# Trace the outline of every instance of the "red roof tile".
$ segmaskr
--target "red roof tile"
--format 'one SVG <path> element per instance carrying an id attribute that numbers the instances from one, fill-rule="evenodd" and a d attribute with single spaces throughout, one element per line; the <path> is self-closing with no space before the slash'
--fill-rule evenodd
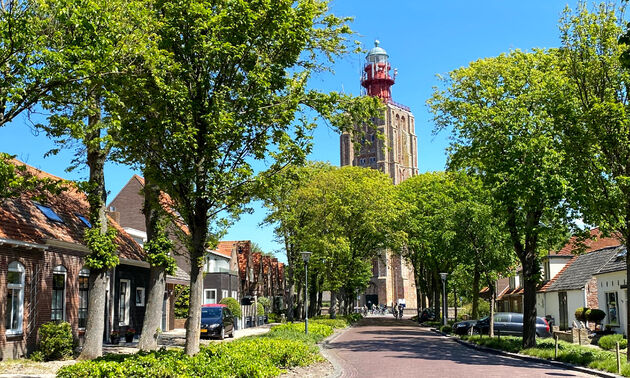
<path id="1" fill-rule="evenodd" d="M 83 245 L 83 234 L 87 226 L 77 217 L 78 214 L 87 218 L 89 213 L 89 206 L 85 194 L 78 191 L 70 182 L 67 189 L 58 194 L 43 193 L 41 201 L 43 205 L 50 207 L 64 222 L 50 221 L 36 206 L 32 198 L 34 193 L 23 193 L 19 198 L 0 200 L 0 238 L 16 240 L 26 242 L 42 244 L 48 239 Z M 144 260 L 144 251 L 113 219 L 109 218 L 109 224 L 118 231 L 116 242 L 119 247 L 119 257 L 128 259 Z M 58 177 L 54 176 L 18 161 L 12 163 L 26 166 L 29 173 L 41 178 L 50 178 L 56 180 L 63 180 Z"/>
<path id="2" fill-rule="evenodd" d="M 583 252 L 586 253 L 601 249 L 607 247 L 611 247 L 621 245 L 621 243 L 618 238 L 613 235 L 612 237 L 604 237 L 598 228 L 594 228 L 590 230 L 590 238 L 582 241 L 576 236 L 572 236 L 569 240 L 560 250 L 555 253 L 550 253 L 550 255 L 576 255 L 578 251 L 583 248 Z"/>

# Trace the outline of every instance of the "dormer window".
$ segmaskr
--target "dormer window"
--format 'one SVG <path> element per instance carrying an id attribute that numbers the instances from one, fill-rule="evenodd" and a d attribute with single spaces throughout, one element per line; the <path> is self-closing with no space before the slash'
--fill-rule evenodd
<path id="1" fill-rule="evenodd" d="M 91 228 L 92 228 L 92 224 L 91 223 L 86 217 L 82 215 L 77 213 L 76 215 L 83 223 L 86 227 Z"/>
<path id="2" fill-rule="evenodd" d="M 57 214 L 49 207 L 35 202 L 34 204 L 46 217 L 48 219 L 55 222 L 64 223 L 63 219 Z"/>

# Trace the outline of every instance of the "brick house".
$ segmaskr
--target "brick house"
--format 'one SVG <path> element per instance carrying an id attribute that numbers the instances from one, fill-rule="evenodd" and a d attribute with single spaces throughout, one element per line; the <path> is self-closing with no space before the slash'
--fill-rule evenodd
<path id="1" fill-rule="evenodd" d="M 44 193 L 36 202 L 31 193 L 24 193 L 18 198 L 0 200 L 0 318 L 0 359 L 24 357 L 36 346 L 38 329 L 44 323 L 51 321 L 68 321 L 71 325 L 75 338 L 81 343 L 87 318 L 89 270 L 83 266 L 84 257 L 89 253 L 83 242 L 84 231 L 91 226 L 87 218 L 89 208 L 85 195 L 72 187 L 58 194 Z M 118 231 L 116 241 L 121 264 L 110 272 L 105 311 L 106 319 L 104 339 L 114 329 L 124 331 L 128 328 L 134 328 L 140 331 L 143 323 L 145 294 L 149 281 L 148 263 L 144 261 L 143 249 L 110 217 L 110 225 Z M 15 164 L 25 165 L 31 174 L 55 180 L 61 179 L 16 161 Z"/>
<path id="2" fill-rule="evenodd" d="M 286 294 L 286 283 L 284 273 L 284 264 L 277 259 L 270 256 L 266 256 L 258 252 L 252 252 L 251 240 L 244 241 L 223 241 L 219 243 L 219 248 L 227 248 L 231 245 L 236 252 L 240 282 L 240 289 L 243 296 L 253 296 L 274 298 L 274 308 L 281 308 Z"/>

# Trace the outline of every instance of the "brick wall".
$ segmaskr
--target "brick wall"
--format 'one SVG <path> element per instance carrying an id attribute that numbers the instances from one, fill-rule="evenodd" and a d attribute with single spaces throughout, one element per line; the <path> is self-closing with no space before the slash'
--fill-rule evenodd
<path id="1" fill-rule="evenodd" d="M 123 226 L 133 228 L 142 231 L 146 231 L 144 214 L 142 213 L 142 209 L 144 201 L 141 191 L 143 187 L 136 177 L 134 175 L 109 205 L 110 209 L 113 205 L 116 211 L 120 213 L 120 220 L 119 224 Z"/>
<path id="2" fill-rule="evenodd" d="M 45 251 L 34 249 L 17 248 L 8 246 L 0 246 L 0 310 L 0 359 L 23 357 L 35 347 L 37 340 L 37 329 L 43 324 L 49 321 L 51 316 L 53 269 L 60 264 L 66 268 L 65 314 L 65 320 L 71 324 L 75 338 L 79 337 L 78 322 L 78 278 L 79 272 L 82 267 L 82 253 L 54 248 L 50 248 Z M 8 265 L 14 261 L 20 262 L 25 267 L 23 330 L 22 335 L 6 336 L 5 319 L 7 287 L 6 280 Z M 32 304 L 31 300 L 34 288 L 36 292 L 36 302 Z M 37 305 L 35 311 L 30 311 L 33 305 Z M 38 268 L 40 274 L 34 276 Z M 30 329 L 31 319 L 33 322 Z"/>

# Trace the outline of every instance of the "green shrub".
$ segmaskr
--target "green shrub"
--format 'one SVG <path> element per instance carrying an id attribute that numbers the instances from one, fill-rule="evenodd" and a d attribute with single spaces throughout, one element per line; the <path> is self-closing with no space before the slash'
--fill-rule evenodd
<path id="1" fill-rule="evenodd" d="M 450 334 L 452 331 L 452 326 L 446 325 L 444 325 L 440 327 L 440 331 L 444 333 Z"/>
<path id="2" fill-rule="evenodd" d="M 269 312 L 271 309 L 272 300 L 268 297 L 261 297 L 259 298 L 258 299 L 258 303 L 263 305 L 265 312 Z"/>
<path id="3" fill-rule="evenodd" d="M 273 313 L 269 313 L 271 314 L 268 314 L 269 323 L 278 323 L 282 322 L 282 318 L 281 314 Z"/>
<path id="4" fill-rule="evenodd" d="M 153 352 L 141 352 L 131 355 L 110 355 L 91 361 L 80 362 L 74 365 L 64 367 L 58 371 L 58 377 L 165 377 L 182 377 L 193 376 L 216 377 L 270 377 L 280 375 L 285 369 L 297 366 L 304 366 L 323 360 L 314 344 L 306 343 L 302 341 L 271 337 L 247 337 L 228 343 L 217 343 L 201 347 L 199 353 L 192 357 L 187 356 L 180 350 L 169 350 L 163 349 Z"/>
<path id="5" fill-rule="evenodd" d="M 598 342 L 598 346 L 606 350 L 611 350 L 616 349 L 616 342 L 619 342 L 621 350 L 627 348 L 627 343 L 628 343 L 627 339 L 624 339 L 623 335 L 619 334 L 612 335 L 606 335 L 601 337 Z"/>
<path id="6" fill-rule="evenodd" d="M 174 305 L 175 309 L 175 318 L 187 318 L 188 314 L 190 294 L 190 287 L 187 285 L 175 285 L 174 289 L 175 303 Z"/>
<path id="7" fill-rule="evenodd" d="M 59 323 L 53 322 L 49 322 L 42 325 L 39 329 L 39 342 L 38 349 L 42 354 L 41 358 L 47 361 L 63 359 L 71 357 L 73 354 L 73 348 L 74 342 L 71 327 L 68 322 L 63 322 Z"/>
<path id="8" fill-rule="evenodd" d="M 313 323 L 322 324 L 326 325 L 334 329 L 339 329 L 347 327 L 349 323 L 347 319 L 346 318 L 328 319 L 330 318 L 326 319 L 315 319 L 311 321 L 309 321 L 309 325 Z"/>
<path id="9" fill-rule="evenodd" d="M 257 305 L 257 314 L 258 316 L 262 316 L 265 315 L 265 309 L 263 305 L 259 302 Z"/>
<path id="10" fill-rule="evenodd" d="M 574 314 L 576 319 L 579 321 L 586 321 L 586 312 L 590 309 L 583 307 L 581 307 L 576 309 Z"/>
<path id="11" fill-rule="evenodd" d="M 598 324 L 605 318 L 606 314 L 603 310 L 597 309 L 590 309 L 585 315 L 587 320 L 590 321 L 594 322 Z"/>
<path id="12" fill-rule="evenodd" d="M 219 303 L 227 305 L 228 309 L 231 311 L 234 316 L 239 318 L 242 316 L 241 307 L 239 303 L 236 299 L 229 297 L 227 297 L 222 299 Z"/>
<path id="13" fill-rule="evenodd" d="M 479 299 L 478 304 L 478 317 L 481 318 L 485 316 L 488 316 L 490 312 L 490 303 L 482 299 Z M 463 314 L 467 314 L 470 318 L 472 315 L 472 303 L 467 303 L 462 306 L 459 314 L 457 315 Z"/>
<path id="14" fill-rule="evenodd" d="M 303 322 L 296 323 L 287 323 L 280 325 L 272 327 L 270 331 L 270 334 L 287 331 L 298 333 L 304 333 L 305 329 L 305 326 Z M 333 328 L 325 324 L 319 324 L 315 322 L 309 322 L 309 334 L 320 336 L 322 339 L 327 337 L 333 334 Z"/>

